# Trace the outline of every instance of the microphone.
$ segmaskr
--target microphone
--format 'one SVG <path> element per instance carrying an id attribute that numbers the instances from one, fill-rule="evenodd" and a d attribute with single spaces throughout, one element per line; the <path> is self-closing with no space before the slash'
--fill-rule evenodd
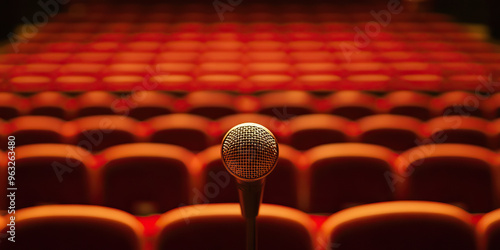
<path id="1" fill-rule="evenodd" d="M 255 222 L 259 212 L 259 208 L 262 201 L 265 177 L 273 171 L 278 161 L 279 151 L 276 139 L 272 133 L 262 125 L 254 123 L 242 123 L 230 129 L 223 138 L 221 150 L 221 155 L 222 161 L 227 171 L 237 179 L 237 184 L 242 215 L 246 219 L 247 241 L 247 250 L 256 250 L 256 231 Z"/>

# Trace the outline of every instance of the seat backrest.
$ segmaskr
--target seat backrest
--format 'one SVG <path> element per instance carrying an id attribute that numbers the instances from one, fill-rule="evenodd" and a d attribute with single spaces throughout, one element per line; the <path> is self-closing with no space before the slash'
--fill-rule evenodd
<path id="1" fill-rule="evenodd" d="M 16 140 L 16 146 L 20 146 L 24 145 L 42 143 L 63 143 L 66 139 L 62 133 L 61 133 L 64 125 L 64 121 L 57 118 L 46 116 L 23 116 L 12 119 L 9 123 L 10 127 L 9 135 L 15 136 Z"/>
<path id="2" fill-rule="evenodd" d="M 63 250 L 113 249 L 130 250 L 138 250 L 142 249 L 142 241 L 143 227 L 139 221 L 131 215 L 119 210 L 110 208 L 86 205 L 47 205 L 17 210 L 15 217 L 15 242 L 8 241 L 8 238 L 1 238 L 0 245 L 0 249 L 40 249 Z M 10 215 L 7 215 L 1 220 L 3 228 L 1 233 L 11 237 L 10 232 Z M 54 235 L 59 236 L 54 239 Z"/>
<path id="3" fill-rule="evenodd" d="M 471 221 L 471 216 L 466 212 L 456 207 L 450 205 L 432 202 L 404 201 L 395 201 L 359 206 L 341 211 L 329 217 L 322 226 L 318 237 L 322 243 L 319 249 L 360 250 L 370 249 L 375 250 L 418 250 L 422 249 L 435 250 L 451 249 L 462 250 L 476 250 L 476 244 L 475 234 Z"/>
<path id="4" fill-rule="evenodd" d="M 231 204 L 212 204 L 189 206 L 184 207 L 168 212 L 161 216 L 157 223 L 159 230 L 155 242 L 155 250 L 172 249 L 182 250 L 201 249 L 228 249 L 241 250 L 245 249 L 245 223 L 238 203 Z M 291 208 L 262 203 L 257 221 L 257 241 L 258 249 L 264 250 L 268 249 L 313 250 L 313 243 L 314 224 L 307 214 Z"/>
<path id="5" fill-rule="evenodd" d="M 500 249 L 500 209 L 497 209 L 484 215 L 478 223 L 476 228 L 479 241 L 479 250 L 491 250 Z"/>
<path id="6" fill-rule="evenodd" d="M 327 97 L 326 101 L 327 100 L 330 106 L 329 111 L 332 114 L 344 117 L 349 119 L 356 120 L 363 117 L 375 114 L 376 111 L 374 107 L 375 107 L 376 97 L 373 95 L 359 91 L 349 91 L 341 91 L 334 93 Z"/>
<path id="7" fill-rule="evenodd" d="M 490 131 L 489 122 L 485 119 L 474 117 L 470 117 L 454 115 L 455 116 L 443 116 L 432 119 L 426 122 L 424 126 L 424 133 L 431 141 L 431 143 L 452 143 L 469 144 L 488 148 L 492 145 L 491 139 L 493 131 Z"/>

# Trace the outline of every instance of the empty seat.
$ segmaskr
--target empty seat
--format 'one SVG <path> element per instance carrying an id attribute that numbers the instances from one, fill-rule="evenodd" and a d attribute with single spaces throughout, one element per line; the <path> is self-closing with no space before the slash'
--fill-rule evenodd
<path id="1" fill-rule="evenodd" d="M 322 226 L 319 235 L 320 249 L 359 250 L 369 249 L 378 250 L 398 250 L 402 249 L 413 250 L 427 249 L 432 250 L 452 249 L 463 250 L 476 250 L 476 241 L 473 227 L 471 223 L 471 216 L 466 212 L 458 208 L 445 204 L 430 202 L 396 201 L 365 205 L 347 209 L 330 216 Z"/>
<path id="2" fill-rule="evenodd" d="M 172 114 L 152 118 L 146 121 L 146 123 L 151 129 L 151 133 L 148 140 L 151 142 L 171 144 L 177 145 L 193 151 L 200 151 L 206 148 L 212 143 L 212 139 L 209 134 L 210 126 L 210 120 L 200 116 L 185 114 Z"/>
<path id="3" fill-rule="evenodd" d="M 313 114 L 311 115 L 304 115 L 296 117 L 290 120 L 289 126 L 290 138 L 290 145 L 299 150 L 307 150 L 313 147 L 324 144 L 346 142 L 348 141 L 350 136 L 356 131 L 356 125 L 351 121 L 344 118 L 325 114 Z"/>
<path id="4" fill-rule="evenodd" d="M 28 100 L 16 94 L 7 92 L 0 92 L 0 118 L 7 120 L 19 116 L 24 115 L 27 113 L 30 106 Z"/>
<path id="5" fill-rule="evenodd" d="M 235 106 L 235 96 L 225 93 L 221 92 L 207 91 L 201 91 L 197 92 L 192 92 L 188 94 L 185 98 L 188 106 L 186 111 L 189 113 L 206 117 L 210 119 L 217 119 L 226 116 L 234 114 L 238 112 Z"/>
<path id="6" fill-rule="evenodd" d="M 454 115 L 452 116 L 448 116 L 438 117 L 430 120 L 425 124 L 424 129 L 425 136 L 430 139 L 430 143 L 452 143 L 469 144 L 484 147 L 490 147 L 492 142 L 490 141 L 493 131 L 488 130 L 490 129 L 488 121 L 481 118 Z"/>
<path id="7" fill-rule="evenodd" d="M 112 147 L 103 151 L 99 156 L 103 158 L 103 165 L 98 167 L 99 175 L 99 188 L 102 192 L 99 198 L 104 205 L 116 208 L 135 214 L 141 214 L 160 213 L 190 203 L 190 188 L 192 184 L 191 178 L 193 167 L 194 154 L 178 146 L 152 143 L 134 143 Z"/>
<path id="8" fill-rule="evenodd" d="M 15 186 L 20 188 L 16 192 L 16 209 L 32 206 L 47 204 L 87 204 L 90 202 L 89 185 L 89 168 L 93 163 L 93 158 L 87 151 L 81 148 L 70 145 L 60 144 L 35 144 L 16 147 L 16 157 Z"/>
<path id="9" fill-rule="evenodd" d="M 70 108 L 66 105 L 68 104 L 69 98 L 63 94 L 59 92 L 42 92 L 34 95 L 30 97 L 31 107 L 30 115 L 50 116 L 58 118 L 63 119 L 67 118 L 66 110 Z"/>
<path id="10" fill-rule="evenodd" d="M 375 108 L 376 96 L 358 91 L 352 91 L 348 90 L 346 91 L 340 91 L 332 94 L 326 98 L 329 107 L 328 111 L 332 114 L 348 118 L 354 120 L 367 116 L 375 114 Z"/>
<path id="11" fill-rule="evenodd" d="M 65 122 L 57 118 L 44 116 L 22 116 L 17 118 L 12 119 L 9 124 L 9 135 L 15 137 L 16 146 L 20 146 L 29 144 L 48 143 L 63 143 L 65 139 L 62 129 Z"/>
<path id="12" fill-rule="evenodd" d="M 473 116 L 482 117 L 482 112 L 479 108 L 484 98 L 475 95 L 475 94 L 462 91 L 453 91 L 451 92 L 444 93 L 437 97 L 435 97 L 431 104 L 433 108 L 434 114 L 437 116 L 443 115 L 447 116 L 452 115 Z"/>
<path id="13" fill-rule="evenodd" d="M 500 93 L 497 93 L 492 95 L 487 99 L 484 102 L 481 106 L 485 118 L 495 119 L 496 118 L 500 118 Z"/>
<path id="14" fill-rule="evenodd" d="M 198 187 L 200 191 L 196 200 L 197 203 L 217 203 L 238 202 L 238 194 L 235 180 L 226 170 L 221 160 L 221 150 L 220 145 L 215 145 L 199 153 L 198 156 L 202 165 Z M 301 153 L 284 144 L 279 144 L 280 153 L 277 165 L 272 173 L 266 178 L 265 191 L 263 197 L 263 202 L 293 207 L 298 207 L 298 184 Z"/>
<path id="15" fill-rule="evenodd" d="M 160 232 L 156 235 L 155 246 L 156 250 L 176 249 L 180 250 L 197 249 L 230 249 L 241 250 L 245 249 L 245 223 L 238 204 L 209 204 L 183 207 L 169 212 L 161 216 L 157 223 Z M 304 213 L 294 209 L 268 204 L 262 204 L 257 221 L 257 248 L 265 250 L 270 249 L 313 250 L 313 236 L 314 224 L 310 218 Z"/>
<path id="16" fill-rule="evenodd" d="M 497 209 L 483 216 L 477 225 L 477 229 L 479 245 L 479 250 L 494 250 L 500 248 L 500 209 Z"/>
<path id="17" fill-rule="evenodd" d="M 496 149 L 500 149 L 500 118 L 498 119 L 496 119 L 490 122 L 489 127 L 490 132 L 491 130 L 493 142 L 492 140 L 492 146 Z"/>
<path id="18" fill-rule="evenodd" d="M 77 108 L 76 113 L 74 116 L 79 117 L 83 117 L 97 115 L 110 115 L 115 114 L 115 110 L 118 104 L 119 100 L 116 96 L 111 93 L 103 91 L 90 91 L 81 94 L 75 98 Z"/>
<path id="19" fill-rule="evenodd" d="M 495 202 L 494 193 L 494 181 L 493 177 L 494 171 L 492 165 L 495 155 L 492 151 L 476 146 L 461 144 L 434 144 L 419 146 L 405 152 L 399 156 L 395 164 L 398 169 L 398 173 L 403 179 L 399 183 L 400 185 L 401 197 L 412 200 L 422 200 L 435 201 L 453 204 L 462 207 L 466 210 L 473 213 L 490 212 L 494 207 Z"/>
<path id="20" fill-rule="evenodd" d="M 137 135 L 139 128 L 136 120 L 125 116 L 113 115 L 99 115 L 97 116 L 92 116 L 79 118 L 66 123 L 65 126 L 65 131 L 71 143 L 84 148 L 92 152 L 97 152 L 109 147 L 120 144 L 130 143 L 138 141 Z"/>
<path id="21" fill-rule="evenodd" d="M 260 124 L 267 128 L 275 135 L 279 142 L 283 141 L 286 129 L 284 123 L 278 118 L 274 116 L 270 116 L 257 114 L 237 114 L 228 116 L 222 118 L 217 121 L 218 125 L 218 129 L 216 138 L 216 142 L 221 142 L 226 132 L 230 130 L 233 127 L 241 123 L 252 122 Z"/>
<path id="22" fill-rule="evenodd" d="M 408 116 L 416 118 L 422 120 L 428 120 L 431 116 L 430 106 L 431 96 L 429 95 L 412 91 L 397 91 L 389 93 L 380 99 L 381 109 L 386 112 L 391 114 Z"/>
<path id="23" fill-rule="evenodd" d="M 103 207 L 84 205 L 49 205 L 23 209 L 16 212 L 15 228 L 16 236 L 15 242 L 11 242 L 4 238 L 0 242 L 0 248 L 5 249 L 42 249 L 61 250 L 72 249 L 76 250 L 97 249 L 109 249 L 138 250 L 142 249 L 143 240 L 142 236 L 144 229 L 140 222 L 130 214 L 115 209 Z M 3 224 L 2 234 L 6 234 L 10 230 L 10 226 L 4 226 L 8 223 L 7 220 Z M 52 238 L 55 235 L 59 235 L 57 239 Z"/>
<path id="24" fill-rule="evenodd" d="M 313 113 L 315 109 L 315 104 L 313 96 L 306 92 L 300 91 L 280 91 L 282 92 L 277 92 L 262 94 L 259 98 L 261 107 L 260 108 L 259 113 L 267 115 L 276 117 L 280 120 L 287 120 L 295 116 Z"/>
<path id="25" fill-rule="evenodd" d="M 121 101 L 121 105 L 120 109 L 124 109 L 124 113 L 132 118 L 139 120 L 145 120 L 157 116 L 169 114 L 173 112 L 174 104 L 175 100 L 172 96 L 162 93 L 154 91 L 136 91 L 127 96 L 123 97 Z"/>
<path id="26" fill-rule="evenodd" d="M 395 153 L 388 149 L 380 146 L 374 145 L 355 143 L 340 143 L 317 146 L 305 152 L 305 155 L 309 164 L 307 171 L 307 181 L 306 186 L 309 199 L 307 206 L 307 211 L 314 213 L 329 213 L 336 212 L 348 207 L 361 204 L 394 200 L 395 198 L 395 188 L 388 178 L 392 176 L 395 172 L 392 164 L 396 157 Z"/>

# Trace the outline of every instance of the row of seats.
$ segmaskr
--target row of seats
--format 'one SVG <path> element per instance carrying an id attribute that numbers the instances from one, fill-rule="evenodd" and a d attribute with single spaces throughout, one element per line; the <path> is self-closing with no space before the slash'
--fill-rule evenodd
<path id="1" fill-rule="evenodd" d="M 474 117 L 450 115 L 435 118 L 425 122 L 407 116 L 385 114 L 368 116 L 354 122 L 339 116 L 327 114 L 316 114 L 296 116 L 285 112 L 275 116 L 255 114 L 242 114 L 232 115 L 213 121 L 200 116 L 188 114 L 173 114 L 157 116 L 141 122 L 126 116 L 112 115 L 89 116 L 68 121 L 46 116 L 23 116 L 4 122 L 0 119 L 0 139 L 3 143 L 8 136 L 15 136 L 17 146 L 44 143 L 65 143 L 81 146 L 92 152 L 98 152 L 112 146 L 126 143 L 147 142 L 170 144 L 181 146 L 191 151 L 199 151 L 220 143 L 225 133 L 235 125 L 245 122 L 253 122 L 261 124 L 269 128 L 281 143 L 289 144 L 297 150 L 307 150 L 313 147 L 330 143 L 357 142 L 380 145 L 399 152 L 422 144 L 441 143 L 454 143 L 469 144 L 494 149 L 500 149 L 500 119 L 489 121 Z M 281 120 L 279 115 L 288 116 L 289 120 Z M 0 147 L 5 149 L 7 143 Z"/>
<path id="2" fill-rule="evenodd" d="M 441 250 L 445 249 L 466 250 L 496 250 L 500 248 L 500 210 L 493 211 L 483 216 L 475 225 L 473 217 L 465 211 L 450 205 L 432 202 L 398 201 L 365 205 L 344 210 L 329 216 L 323 224 L 319 223 L 303 212 L 290 208 L 275 205 L 263 204 L 257 221 L 258 245 L 259 249 L 324 250 L 330 249 L 349 250 L 363 250 L 367 249 L 380 250 Z M 145 250 L 176 249 L 180 250 L 203 249 L 244 249 L 245 239 L 245 228 L 238 204 L 209 204 L 182 207 L 163 214 L 157 219 L 146 222 L 127 213 L 104 207 L 79 205 L 51 205 L 22 209 L 16 212 L 15 243 L 8 241 L 10 226 L 10 216 L 0 217 L 2 233 L 7 235 L 0 243 L 1 249 L 9 249 L 14 245 L 20 249 L 31 249 L 35 241 L 38 249 L 64 250 L 69 249 L 79 250 L 96 249 Z M 58 240 L 53 239 L 53 235 L 58 235 Z"/>
<path id="3" fill-rule="evenodd" d="M 475 213 L 488 212 L 500 206 L 500 157 L 495 152 L 476 146 L 460 144 L 423 145 L 399 154 L 381 146 L 357 143 L 339 143 L 319 146 L 302 153 L 284 144 L 280 144 L 280 155 L 276 169 L 268 176 L 263 201 L 297 208 L 314 213 L 329 213 L 360 204 L 404 199 L 437 201 L 453 204 Z M 95 155 L 79 147 L 62 144 L 43 144 L 20 146 L 15 149 L 15 186 L 19 187 L 15 203 L 17 208 L 48 204 L 97 204 L 116 208 L 135 214 L 146 214 L 163 212 L 188 204 L 238 202 L 236 183 L 225 169 L 220 158 L 220 145 L 213 146 L 197 154 L 180 147 L 168 144 L 136 143 L 111 147 Z M 7 151 L 1 159 L 2 175 L 9 173 L 6 169 Z M 6 186 L 7 176 L 0 176 L 1 186 Z"/>
<path id="4" fill-rule="evenodd" d="M 7 120 L 27 115 L 48 116 L 66 120 L 98 115 L 125 115 L 138 120 L 146 120 L 155 117 L 175 113 L 187 113 L 200 116 L 214 120 L 241 113 L 256 113 L 275 117 L 281 120 L 288 120 L 296 116 L 321 113 L 331 114 L 352 120 L 357 120 L 371 115 L 382 114 L 400 115 L 414 118 L 425 121 L 435 117 L 456 115 L 480 117 L 487 119 L 493 119 L 500 118 L 500 93 L 493 94 L 494 90 L 485 88 L 485 92 L 478 93 L 459 91 L 446 92 L 436 96 L 414 91 L 393 91 L 381 96 L 361 91 L 342 91 L 320 96 L 314 95 L 310 92 L 300 91 L 283 91 L 263 93 L 259 95 L 242 95 L 213 91 L 195 91 L 179 97 L 171 94 L 155 91 L 135 91 L 119 94 L 102 91 L 90 91 L 74 96 L 70 96 L 60 92 L 42 92 L 29 96 L 24 96 L 17 93 L 0 92 L 0 119 Z"/>

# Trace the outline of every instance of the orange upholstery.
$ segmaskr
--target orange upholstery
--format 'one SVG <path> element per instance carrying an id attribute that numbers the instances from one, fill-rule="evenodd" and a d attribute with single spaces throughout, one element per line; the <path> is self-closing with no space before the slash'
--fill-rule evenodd
<path id="1" fill-rule="evenodd" d="M 187 102 L 188 106 L 188 111 L 189 113 L 206 117 L 210 119 L 216 119 L 237 113 L 235 106 L 235 97 L 231 95 L 222 92 L 206 91 L 200 91 L 198 92 L 192 92 L 188 94 L 185 98 Z"/>
<path id="2" fill-rule="evenodd" d="M 152 118 L 156 116 L 164 115 L 172 113 L 175 99 L 169 95 L 153 91 L 136 91 L 127 96 L 122 99 L 124 107 L 129 110 L 124 112 L 130 116 L 130 117 L 139 120 L 146 120 Z"/>
<path id="3" fill-rule="evenodd" d="M 275 135 L 278 140 L 278 142 L 282 142 L 284 140 L 285 126 L 281 120 L 278 117 L 265 115 L 255 114 L 243 114 L 239 113 L 241 114 L 232 115 L 222 118 L 217 121 L 218 125 L 218 134 L 216 142 L 220 142 L 227 131 L 238 124 L 248 122 L 252 122 L 260 124 L 266 127 Z"/>
<path id="4" fill-rule="evenodd" d="M 459 206 L 470 212 L 477 213 L 491 211 L 495 206 L 496 199 L 494 193 L 496 182 L 493 177 L 494 171 L 493 167 L 495 154 L 491 151 L 480 147 L 470 145 L 458 144 L 431 144 L 417 147 L 405 152 L 399 156 L 395 164 L 398 169 L 399 180 L 397 181 L 401 185 L 402 197 L 413 200 L 422 200 L 435 201 L 454 204 Z"/>
<path id="5" fill-rule="evenodd" d="M 347 207 L 360 204 L 387 201 L 395 199 L 395 187 L 392 185 L 390 177 L 396 172 L 392 164 L 397 155 L 388 149 L 380 146 L 374 145 L 355 143 L 339 143 L 337 144 L 329 144 L 315 147 L 305 152 L 308 163 L 306 187 L 309 199 L 307 211 L 315 213 L 327 213 L 336 212 Z"/>
<path id="6" fill-rule="evenodd" d="M 477 226 L 477 234 L 479 241 L 479 250 L 492 250 L 500 248 L 500 209 L 497 209 L 484 215 L 478 223 Z"/>
<path id="7" fill-rule="evenodd" d="M 103 207 L 84 205 L 49 205 L 23 209 L 16 211 L 15 232 L 16 234 L 15 243 L 9 241 L 5 238 L 0 241 L 0 248 L 5 249 L 31 249 L 34 247 L 41 249 L 63 250 L 70 249 L 78 250 L 95 249 L 108 249 L 141 250 L 143 242 L 142 235 L 144 230 L 139 221 L 129 214 L 115 209 Z M 3 226 L 2 233 L 6 235 L 10 228 L 6 224 L 10 222 L 8 214 L 1 220 Z M 52 238 L 55 235 L 59 235 L 57 239 Z"/>
<path id="8" fill-rule="evenodd" d="M 25 99 L 13 93 L 4 92 L 0 92 L 0 118 L 7 120 L 18 116 L 26 114 L 29 106 L 29 103 L 25 101 Z"/>
<path id="9" fill-rule="evenodd" d="M 490 139 L 492 135 L 492 131 L 489 130 L 489 122 L 481 118 L 461 116 L 456 115 L 454 116 L 445 116 L 432 119 L 427 122 L 424 127 L 428 138 L 434 143 L 454 143 L 469 144 L 484 147 L 490 147 L 491 143 Z"/>
<path id="10" fill-rule="evenodd" d="M 55 203 L 56 204 L 86 204 L 90 202 L 89 183 L 90 176 L 88 167 L 93 164 L 93 158 L 91 154 L 82 148 L 63 144 L 36 144 L 16 147 L 16 159 L 15 184 L 18 189 L 16 192 L 16 208 L 20 208 L 38 205 Z"/>
<path id="11" fill-rule="evenodd" d="M 76 98 L 77 112 L 75 116 L 78 117 L 82 117 L 96 115 L 110 115 L 115 113 L 115 108 L 118 101 L 118 98 L 114 95 L 110 93 L 102 91 L 91 91 L 83 93 Z"/>
<path id="12" fill-rule="evenodd" d="M 102 190 L 101 199 L 104 205 L 120 209 L 135 214 L 144 214 L 164 212 L 189 203 L 189 189 L 192 184 L 191 176 L 194 172 L 195 166 L 193 165 L 194 155 L 190 152 L 180 147 L 172 145 L 148 143 L 135 143 L 116 146 L 104 150 L 99 156 L 103 161 L 103 165 L 98 168 L 99 179 L 97 183 Z"/>
<path id="13" fill-rule="evenodd" d="M 381 250 L 394 250 L 403 249 L 412 250 L 427 249 L 431 250 L 454 249 L 472 250 L 476 249 L 476 241 L 470 215 L 465 211 L 450 205 L 431 202 L 400 201 L 365 205 L 347 209 L 330 216 L 322 226 L 319 235 L 321 245 L 319 249 L 362 250 L 366 249 Z"/>
<path id="14" fill-rule="evenodd" d="M 354 120 L 367 116 L 375 114 L 375 111 L 373 103 L 375 103 L 376 97 L 369 94 L 356 91 L 339 91 L 328 96 L 326 100 L 329 102 L 329 113 L 343 117 Z"/>
<path id="15" fill-rule="evenodd" d="M 208 204 L 204 205 L 188 206 L 168 212 L 161 216 L 156 225 L 160 230 L 156 237 L 154 250 L 168 249 L 230 249 L 241 250 L 245 249 L 245 231 L 244 220 L 241 214 L 239 204 Z M 294 209 L 275 205 L 263 204 L 257 219 L 258 248 L 263 250 L 270 249 L 313 250 L 314 222 L 304 213 Z"/>
<path id="16" fill-rule="evenodd" d="M 479 108 L 482 102 L 483 96 L 477 96 L 473 93 L 469 93 L 462 91 L 452 91 L 450 92 L 444 93 L 437 97 L 433 100 L 432 105 L 434 112 L 436 116 L 441 115 L 445 115 L 447 116 L 452 115 L 475 116 L 482 117 L 482 112 L 480 108 Z"/>
<path id="17" fill-rule="evenodd" d="M 281 120 L 287 120 L 295 116 L 306 114 L 314 113 L 314 101 L 313 96 L 305 92 L 295 91 L 285 91 L 281 92 L 278 92 L 262 94 L 260 98 L 261 107 L 259 113 L 275 117 Z"/>
<path id="18" fill-rule="evenodd" d="M 431 113 L 429 108 L 429 104 L 431 100 L 431 96 L 424 94 L 412 91 L 397 91 L 386 94 L 381 101 L 384 102 L 386 112 L 391 114 L 408 116 L 416 118 L 422 120 L 426 120 L 431 117 Z"/>
<path id="19" fill-rule="evenodd" d="M 16 140 L 16 146 L 31 144 L 44 143 L 62 143 L 67 140 L 61 132 L 64 126 L 64 121 L 57 118 L 45 116 L 20 116 L 22 117 L 15 118 L 10 121 L 10 130 L 9 135 L 15 136 Z"/>
<path id="20" fill-rule="evenodd" d="M 30 97 L 31 105 L 31 110 L 30 114 L 33 115 L 50 116 L 58 118 L 63 119 L 67 118 L 67 109 L 70 109 L 67 105 L 69 98 L 63 94 L 58 92 L 42 92 L 34 95 Z"/>

